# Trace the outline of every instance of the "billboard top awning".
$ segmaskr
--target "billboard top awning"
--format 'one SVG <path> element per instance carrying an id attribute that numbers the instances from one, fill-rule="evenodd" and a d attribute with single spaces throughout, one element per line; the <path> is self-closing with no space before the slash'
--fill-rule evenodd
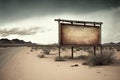
<path id="1" fill-rule="evenodd" d="M 71 24 L 75 24 L 79 23 L 85 25 L 89 24 L 94 26 L 98 25 L 102 26 L 100 25 L 104 23 L 100 22 L 97 22 L 85 21 L 71 20 L 59 19 L 55 19 L 55 21 L 59 21 L 57 22 L 62 23 L 66 22 Z"/>

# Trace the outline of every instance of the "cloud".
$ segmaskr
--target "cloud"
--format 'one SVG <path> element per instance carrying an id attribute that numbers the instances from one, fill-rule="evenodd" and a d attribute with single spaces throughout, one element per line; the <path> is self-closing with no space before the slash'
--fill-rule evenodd
<path id="1" fill-rule="evenodd" d="M 58 30 L 56 27 L 58 26 L 56 21 L 55 23 L 54 20 L 56 18 L 70 19 L 77 20 L 97 21 L 101 21 L 103 22 L 102 33 L 102 41 L 104 42 L 113 41 L 118 42 L 120 39 L 119 40 L 120 35 L 116 33 L 119 33 L 120 31 L 120 26 L 119 28 L 120 22 L 120 0 L 0 0 L 0 28 L 3 28 L 4 26 L 4 29 L 0 29 L 0 36 L 6 36 L 10 38 L 16 37 L 16 35 L 21 35 L 17 37 L 25 37 L 22 39 L 28 39 L 28 37 L 34 41 L 42 42 L 43 41 L 45 43 L 50 41 L 51 40 L 57 41 L 58 35 L 57 36 Z M 23 29 L 17 28 L 12 28 L 14 27 L 27 27 L 31 26 L 34 27 L 34 25 L 37 26 L 41 25 L 41 28 L 33 30 L 33 28 Z M 29 21 L 24 21 L 28 19 L 32 19 Z M 16 22 L 21 22 L 19 21 L 23 21 L 23 23 L 18 23 Z M 13 29 L 8 29 L 9 27 L 13 27 L 11 28 Z M 12 25 L 11 23 L 15 24 L 17 25 Z M 42 36 L 39 38 L 38 40 L 38 36 Z M 24 36 L 24 35 L 28 35 L 29 36 Z M 35 38 L 32 37 L 37 37 L 37 39 Z"/>
<path id="2" fill-rule="evenodd" d="M 5 37 L 11 35 L 19 35 L 19 36 L 32 35 L 37 33 L 37 31 L 41 28 L 37 27 L 34 27 L 27 29 L 13 28 L 8 30 L 6 29 L 0 29 L 0 36 Z"/>
<path id="3" fill-rule="evenodd" d="M 24 19 L 34 16 L 41 16 L 56 15 L 64 13 L 85 13 L 94 12 L 96 11 L 109 9 L 119 7 L 120 5 L 120 0 L 0 0 L 0 22 L 4 23 L 18 20 L 23 19 Z"/>

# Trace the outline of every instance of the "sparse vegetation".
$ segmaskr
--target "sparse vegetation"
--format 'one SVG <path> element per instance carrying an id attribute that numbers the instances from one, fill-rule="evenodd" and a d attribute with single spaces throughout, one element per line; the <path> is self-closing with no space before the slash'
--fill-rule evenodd
<path id="1" fill-rule="evenodd" d="M 120 51 L 120 49 L 117 49 L 117 51 Z"/>
<path id="2" fill-rule="evenodd" d="M 109 50 L 113 49 L 113 47 L 109 47 Z"/>
<path id="3" fill-rule="evenodd" d="M 113 63 L 114 60 L 113 55 L 114 54 L 113 51 L 109 52 L 105 51 L 103 54 L 89 55 L 87 60 L 86 61 L 87 65 L 93 66 L 100 65 L 106 65 L 112 63 Z M 85 62 L 84 61 L 84 63 L 85 63 Z"/>
<path id="4" fill-rule="evenodd" d="M 78 48 L 76 48 L 76 51 L 80 51 L 80 49 Z"/>
<path id="5" fill-rule="evenodd" d="M 60 48 L 64 51 L 66 49 L 64 48 Z"/>
<path id="6" fill-rule="evenodd" d="M 87 50 L 88 53 L 93 54 L 93 50 Z"/>
<path id="7" fill-rule="evenodd" d="M 32 52 L 33 52 L 33 49 L 29 50 Z"/>
<path id="8" fill-rule="evenodd" d="M 42 49 L 44 53 L 45 54 L 49 55 L 50 53 L 50 48 L 48 47 L 43 47 Z"/>
<path id="9" fill-rule="evenodd" d="M 78 51 L 83 50 L 83 51 L 87 52 L 92 49 L 90 48 L 92 47 L 76 47 L 75 50 Z"/>
<path id="10" fill-rule="evenodd" d="M 82 50 L 82 47 L 75 47 L 75 50 L 78 51 Z"/>
<path id="11" fill-rule="evenodd" d="M 32 47 L 31 49 L 36 51 L 40 48 L 37 47 Z"/>
<path id="12" fill-rule="evenodd" d="M 43 54 L 39 55 L 36 55 L 40 58 L 45 58 L 45 55 Z"/>

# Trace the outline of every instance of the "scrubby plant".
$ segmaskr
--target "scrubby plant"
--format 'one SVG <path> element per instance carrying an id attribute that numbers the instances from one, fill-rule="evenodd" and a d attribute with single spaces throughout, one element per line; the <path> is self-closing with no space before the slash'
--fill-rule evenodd
<path id="1" fill-rule="evenodd" d="M 117 51 L 120 51 L 120 49 L 117 49 Z"/>
<path id="2" fill-rule="evenodd" d="M 76 51 L 80 51 L 80 48 L 76 48 Z"/>
<path id="3" fill-rule="evenodd" d="M 90 65 L 94 66 L 97 65 L 106 65 L 112 63 L 114 59 L 113 57 L 113 53 L 111 51 L 110 53 L 106 53 L 93 55 L 89 55 L 87 60 L 87 64 Z"/>
<path id="4" fill-rule="evenodd" d="M 45 55 L 43 54 L 39 55 L 36 55 L 40 58 L 45 58 Z"/>
<path id="5" fill-rule="evenodd" d="M 86 61 L 87 64 L 91 66 L 100 65 L 106 65 L 112 63 L 113 63 L 114 59 L 113 56 L 114 52 L 113 51 L 109 52 L 105 51 L 103 54 L 99 54 L 101 53 L 94 55 L 89 55 L 87 60 Z"/>
<path id="6" fill-rule="evenodd" d="M 36 50 L 37 52 L 38 48 L 39 47 L 33 47 L 30 49 L 35 50 Z"/>
<path id="7" fill-rule="evenodd" d="M 66 49 L 64 48 L 60 48 L 64 51 Z"/>
<path id="8" fill-rule="evenodd" d="M 50 48 L 48 47 L 43 47 L 42 49 L 44 53 L 45 54 L 49 55 L 50 53 Z"/>
<path id="9" fill-rule="evenodd" d="M 32 52 L 33 52 L 33 49 L 29 50 Z"/>
<path id="10" fill-rule="evenodd" d="M 109 47 L 109 50 L 113 49 L 111 48 L 113 47 Z"/>
<path id="11" fill-rule="evenodd" d="M 87 50 L 88 53 L 93 54 L 93 50 Z"/>

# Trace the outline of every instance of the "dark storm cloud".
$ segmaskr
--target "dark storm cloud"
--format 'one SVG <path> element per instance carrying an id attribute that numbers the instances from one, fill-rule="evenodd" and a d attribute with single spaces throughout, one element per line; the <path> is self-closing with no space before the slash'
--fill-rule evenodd
<path id="1" fill-rule="evenodd" d="M 0 22 L 6 22 L 15 20 L 20 19 L 27 18 L 33 16 L 39 16 L 52 15 L 64 13 L 73 13 L 71 12 L 80 13 L 85 13 L 101 10 L 113 8 L 119 7 L 120 5 L 120 0 L 0 0 Z"/>
<path id="2" fill-rule="evenodd" d="M 36 33 L 37 33 L 38 29 L 41 29 L 39 27 L 36 27 L 32 28 L 21 30 L 18 28 L 13 28 L 9 30 L 5 29 L 0 29 L 0 36 L 5 37 L 11 35 L 18 35 L 22 36 L 27 35 L 32 35 Z"/>

